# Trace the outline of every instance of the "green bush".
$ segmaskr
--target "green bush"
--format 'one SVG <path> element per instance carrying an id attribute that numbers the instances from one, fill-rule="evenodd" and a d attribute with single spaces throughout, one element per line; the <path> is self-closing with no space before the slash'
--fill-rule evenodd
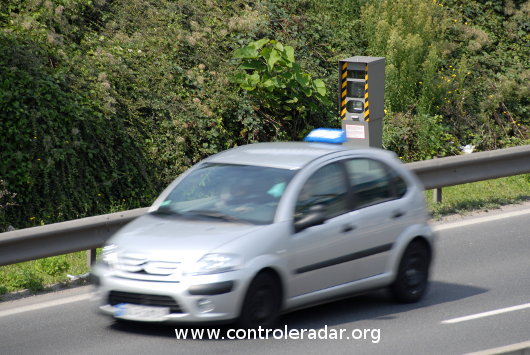
<path id="1" fill-rule="evenodd" d="M 121 122 L 105 118 L 102 111 L 83 92 L 79 92 L 71 84 L 68 76 L 51 70 L 45 62 L 47 53 L 46 47 L 31 42 L 23 44 L 14 36 L 0 35 L 0 47 L 9 48 L 0 54 L 0 74 L 3 79 L 0 83 L 0 130 L 3 138 L 0 142 L 0 175 L 6 182 L 7 189 L 16 194 L 15 201 L 16 205 L 6 210 L 6 222 L 13 224 L 18 228 L 26 226 L 102 213 L 111 201 L 126 198 L 145 202 L 145 195 L 150 193 L 150 180 L 146 174 L 140 174 L 144 168 L 141 150 L 127 133 Z M 145 187 L 143 191 L 138 191 L 139 182 Z M 42 57 L 35 57 L 35 53 L 40 53 Z"/>
<path id="2" fill-rule="evenodd" d="M 0 284 L 0 288 L 5 289 L 7 293 L 7 291 L 11 291 L 23 289 L 28 289 L 34 293 L 44 289 L 43 281 L 43 277 L 35 270 L 29 267 L 19 268 L 16 272 L 4 273 L 3 278 L 2 284 Z"/>
<path id="3" fill-rule="evenodd" d="M 329 104 L 324 82 L 320 79 L 313 79 L 311 74 L 304 72 L 299 64 L 295 61 L 294 48 L 273 40 L 261 39 L 234 51 L 234 57 L 242 62 L 238 67 L 239 71 L 234 75 L 233 80 L 252 97 L 258 106 L 257 112 L 262 121 L 262 126 L 269 128 L 260 134 L 256 133 L 258 140 L 274 138 L 287 139 L 299 139 L 301 134 L 307 133 L 307 125 L 314 124 L 314 120 L 310 121 L 311 116 L 318 114 L 319 105 Z"/>
<path id="4" fill-rule="evenodd" d="M 442 49 L 443 41 L 448 25 L 448 17 L 435 1 L 413 0 L 405 0 L 391 1 L 387 0 L 367 3 L 363 8 L 361 13 L 368 43 L 368 51 L 369 55 L 386 57 L 385 91 L 386 109 L 391 112 L 417 112 L 421 114 L 433 114 L 440 90 L 437 72 L 443 63 Z"/>
<path id="5" fill-rule="evenodd" d="M 445 47 L 447 62 L 441 74 L 444 81 L 450 85 L 443 98 L 443 103 L 439 108 L 449 125 L 468 143 L 473 143 L 480 150 L 501 148 L 528 139 L 528 126 L 530 122 L 530 87 L 528 83 L 530 76 L 530 39 L 528 35 L 530 12 L 530 3 L 526 1 L 486 1 L 443 0 L 440 3 L 452 19 L 452 25 L 448 33 L 448 43 Z"/>
<path id="6" fill-rule="evenodd" d="M 36 266 L 37 271 L 44 273 L 50 276 L 58 276 L 65 273 L 70 268 L 70 264 L 67 260 L 65 255 L 61 255 L 59 256 L 51 257 L 38 260 Z"/>
<path id="7" fill-rule="evenodd" d="M 384 148 L 395 152 L 399 157 L 405 161 L 414 161 L 430 159 L 434 157 L 439 157 L 458 154 L 460 145 L 457 138 L 451 135 L 443 124 L 442 116 L 418 115 L 413 115 L 409 113 L 403 114 L 396 114 L 385 117 L 383 144 Z"/>

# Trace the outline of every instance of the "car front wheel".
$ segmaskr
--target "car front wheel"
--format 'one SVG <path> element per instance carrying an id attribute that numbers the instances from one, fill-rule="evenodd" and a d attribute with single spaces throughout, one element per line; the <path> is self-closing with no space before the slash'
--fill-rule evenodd
<path id="1" fill-rule="evenodd" d="M 251 283 L 248 289 L 237 324 L 240 328 L 244 328 L 248 329 L 261 327 L 264 328 L 270 328 L 275 324 L 279 315 L 281 306 L 281 297 L 280 286 L 276 278 L 272 275 L 268 273 L 262 273 L 257 275 L 255 279 Z"/>

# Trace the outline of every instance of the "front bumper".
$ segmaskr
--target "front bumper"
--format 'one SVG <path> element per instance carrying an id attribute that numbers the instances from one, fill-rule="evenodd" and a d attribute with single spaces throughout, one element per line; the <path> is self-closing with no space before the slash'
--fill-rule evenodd
<path id="1" fill-rule="evenodd" d="M 98 310 L 103 313 L 119 319 L 147 322 L 180 323 L 194 323 L 227 322 L 238 317 L 245 294 L 248 281 L 244 274 L 241 270 L 211 275 L 191 276 L 184 278 L 179 282 L 171 282 L 149 281 L 118 277 L 108 268 L 103 265 L 98 265 L 93 269 L 92 276 L 95 286 L 93 294 L 93 299 Z M 125 311 L 130 304 L 137 308 L 151 308 L 156 312 L 133 312 Z M 164 308 L 166 312 L 158 312 L 156 308 Z"/>

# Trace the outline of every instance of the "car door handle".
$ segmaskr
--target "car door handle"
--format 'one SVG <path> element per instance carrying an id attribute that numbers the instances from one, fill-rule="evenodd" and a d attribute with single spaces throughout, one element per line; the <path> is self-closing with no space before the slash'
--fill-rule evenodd
<path id="1" fill-rule="evenodd" d="M 357 227 L 350 225 L 344 225 L 341 232 L 344 233 L 350 232 L 351 231 L 355 229 Z"/>
<path id="2" fill-rule="evenodd" d="M 399 218 L 405 215 L 405 213 L 401 211 L 397 210 L 399 211 L 394 211 L 392 215 L 392 218 L 395 219 Z"/>

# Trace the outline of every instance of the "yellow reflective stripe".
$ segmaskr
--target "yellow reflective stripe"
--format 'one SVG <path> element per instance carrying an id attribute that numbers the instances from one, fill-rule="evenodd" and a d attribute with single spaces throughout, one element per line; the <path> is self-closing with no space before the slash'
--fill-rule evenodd
<path id="1" fill-rule="evenodd" d="M 347 92 L 345 89 L 343 92 L 342 90 L 342 98 L 344 98 L 346 96 Z"/>
<path id="2" fill-rule="evenodd" d="M 341 104 L 341 105 L 343 108 L 346 104 L 346 99 L 344 99 Z"/>
<path id="3" fill-rule="evenodd" d="M 342 79 L 346 79 L 347 77 L 347 73 L 345 70 L 342 75 Z"/>
<path id="4" fill-rule="evenodd" d="M 343 62 L 342 69 L 342 70 L 346 70 L 347 68 L 347 62 L 345 62 L 344 64 Z"/>
<path id="5" fill-rule="evenodd" d="M 342 86 L 342 88 L 345 88 L 347 84 L 347 81 L 343 81 Z"/>
<path id="6" fill-rule="evenodd" d="M 367 109 L 369 105 L 368 101 L 364 103 L 364 108 Z"/>
<path id="7" fill-rule="evenodd" d="M 346 112 L 346 108 L 344 107 L 341 112 L 341 116 L 345 116 Z"/>

